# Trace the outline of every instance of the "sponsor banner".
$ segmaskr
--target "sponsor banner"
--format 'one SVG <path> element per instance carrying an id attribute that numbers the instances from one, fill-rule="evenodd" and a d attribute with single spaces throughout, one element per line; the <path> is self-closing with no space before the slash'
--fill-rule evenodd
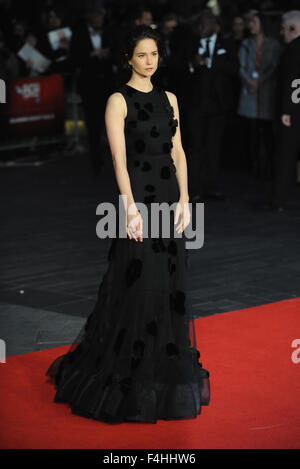
<path id="1" fill-rule="evenodd" d="M 7 85 L 7 103 L 0 107 L 2 129 L 5 128 L 5 136 L 9 138 L 16 137 L 27 137 L 60 133 L 64 131 L 64 83 L 63 76 L 59 75 L 52 75 L 50 76 L 34 77 L 23 79 L 18 79 L 13 81 Z"/>

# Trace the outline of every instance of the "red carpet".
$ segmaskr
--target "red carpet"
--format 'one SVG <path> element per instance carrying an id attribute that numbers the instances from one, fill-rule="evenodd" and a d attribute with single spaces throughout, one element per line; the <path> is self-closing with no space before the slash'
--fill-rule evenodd
<path id="1" fill-rule="evenodd" d="M 300 357 L 291 346 L 293 339 L 300 339 L 300 297 L 266 305 L 202 318 L 195 321 L 199 349 L 203 366 L 211 372 L 211 401 L 209 407 L 203 407 L 201 415 L 194 419 L 179 421 L 160 421 L 156 424 L 127 423 L 111 425 L 73 415 L 66 403 L 53 403 L 54 385 L 48 382 L 44 374 L 51 361 L 69 348 L 62 347 L 10 357 L 5 364 L 0 363 L 1 383 L 0 400 L 1 422 L 0 448 L 67 448 L 142 449 L 250 448 L 300 448 L 300 363 L 292 363 L 292 353 Z"/>

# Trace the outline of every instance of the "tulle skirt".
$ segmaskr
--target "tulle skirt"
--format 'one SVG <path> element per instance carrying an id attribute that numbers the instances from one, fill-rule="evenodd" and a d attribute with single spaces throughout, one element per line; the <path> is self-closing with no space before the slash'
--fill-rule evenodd
<path id="1" fill-rule="evenodd" d="M 142 243 L 119 237 L 112 239 L 107 258 L 107 268 L 100 284 L 94 308 L 67 353 L 56 358 L 45 374 L 54 381 L 56 388 L 54 402 L 66 402 L 75 414 L 109 423 L 119 423 L 128 421 L 156 423 L 159 418 L 167 420 L 195 418 L 210 401 L 210 386 L 209 373 L 199 360 L 200 353 L 196 345 L 194 321 L 188 282 L 188 251 L 185 247 L 185 236 L 178 238 L 170 234 L 169 238 L 157 237 L 144 238 Z M 160 187 L 155 191 L 156 201 L 177 202 L 179 193 L 173 161 L 169 155 L 162 155 L 151 161 L 153 171 L 145 176 L 145 180 L 136 177 L 134 161 L 128 164 L 135 199 L 150 205 L 152 200 L 144 187 Z M 164 184 L 157 185 L 158 174 L 169 174 Z M 173 231 L 174 217 L 170 217 Z"/>

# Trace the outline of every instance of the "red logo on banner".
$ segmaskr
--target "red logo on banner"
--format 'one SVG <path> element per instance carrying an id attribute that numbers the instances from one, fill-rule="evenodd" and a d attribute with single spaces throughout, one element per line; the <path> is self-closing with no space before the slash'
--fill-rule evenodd
<path id="1" fill-rule="evenodd" d="M 23 79 L 14 80 L 10 85 L 8 96 L 6 112 L 6 122 L 10 136 L 27 137 L 64 132 L 64 81 L 62 75 L 51 75 L 53 76 L 34 77 Z"/>

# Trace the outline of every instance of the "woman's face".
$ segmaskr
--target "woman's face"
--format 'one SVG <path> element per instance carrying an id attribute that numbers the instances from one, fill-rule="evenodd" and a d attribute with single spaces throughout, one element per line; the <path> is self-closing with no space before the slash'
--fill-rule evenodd
<path id="1" fill-rule="evenodd" d="M 261 26 L 259 18 L 257 16 L 253 16 L 249 21 L 249 29 L 251 33 L 251 34 L 256 35 L 260 33 L 261 31 Z"/>
<path id="2" fill-rule="evenodd" d="M 152 76 L 155 72 L 157 70 L 159 57 L 157 45 L 154 39 L 147 38 L 139 41 L 136 46 L 134 50 L 132 58 L 128 61 L 132 66 L 133 70 L 137 73 L 146 76 Z"/>

